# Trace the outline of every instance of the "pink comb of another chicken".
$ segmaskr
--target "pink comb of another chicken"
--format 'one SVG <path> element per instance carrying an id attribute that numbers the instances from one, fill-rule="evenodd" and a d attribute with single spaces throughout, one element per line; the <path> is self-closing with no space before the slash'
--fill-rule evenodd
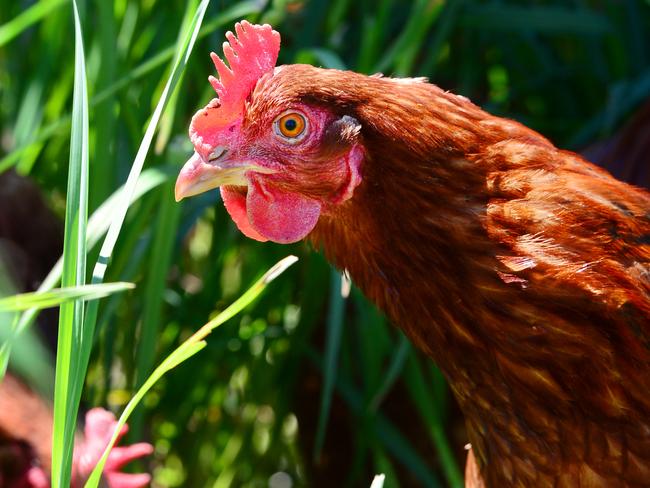
<path id="1" fill-rule="evenodd" d="M 195 114 L 190 125 L 190 136 L 199 153 L 210 150 L 210 135 L 222 129 L 241 115 L 245 101 L 260 78 L 274 69 L 280 48 L 280 35 L 269 25 L 253 25 L 246 21 L 235 24 L 236 37 L 230 30 L 226 34 L 228 41 L 223 43 L 223 51 L 230 68 L 214 53 L 210 55 L 219 75 L 219 80 L 210 75 L 209 80 L 218 95 L 218 99 L 213 99 L 206 107 Z"/>
<path id="2" fill-rule="evenodd" d="M 85 482 L 101 457 L 117 426 L 117 420 L 112 413 L 102 408 L 92 408 L 86 415 L 86 422 L 84 432 L 84 440 L 75 449 L 75 463 L 80 480 L 73 484 L 73 488 Z M 124 473 L 120 471 L 122 466 L 134 460 L 153 453 L 153 445 L 144 442 L 121 447 L 113 447 L 107 459 L 103 472 L 103 477 L 108 488 L 141 488 L 147 486 L 152 477 L 146 473 Z M 126 434 L 128 428 L 126 424 L 119 433 L 118 440 Z"/>

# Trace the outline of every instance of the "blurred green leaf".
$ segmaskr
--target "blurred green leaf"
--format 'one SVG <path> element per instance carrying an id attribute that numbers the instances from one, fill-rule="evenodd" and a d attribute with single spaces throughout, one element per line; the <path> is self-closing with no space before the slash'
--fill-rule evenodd
<path id="1" fill-rule="evenodd" d="M 330 296 L 330 303 L 328 311 L 327 326 L 327 334 L 325 355 L 324 383 L 321 395 L 320 409 L 316 439 L 314 447 L 314 455 L 315 459 L 319 459 L 325 439 L 326 428 L 330 410 L 336 380 L 338 365 L 338 358 L 343 327 L 344 317 L 343 312 L 346 299 L 341 294 L 341 274 L 332 268 L 331 273 L 329 298 Z"/>
<path id="2" fill-rule="evenodd" d="M 566 7 L 542 6 L 475 5 L 465 10 L 462 16 L 462 23 L 467 27 L 479 29 L 534 31 L 542 32 L 548 34 L 567 33 L 573 35 L 602 35 L 612 31 L 612 25 L 606 16 L 591 10 Z"/>
<path id="3" fill-rule="evenodd" d="M 400 338 L 389 366 L 385 375 L 384 381 L 371 400 L 369 406 L 370 410 L 377 410 L 380 404 L 401 373 L 411 348 L 410 343 L 404 334 L 400 334 Z"/>
<path id="4" fill-rule="evenodd" d="M 67 0 L 41 0 L 34 4 L 10 21 L 0 26 L 0 46 L 6 44 L 19 35 L 32 25 L 38 22 L 44 17 L 51 13 L 55 9 L 64 4 Z"/>

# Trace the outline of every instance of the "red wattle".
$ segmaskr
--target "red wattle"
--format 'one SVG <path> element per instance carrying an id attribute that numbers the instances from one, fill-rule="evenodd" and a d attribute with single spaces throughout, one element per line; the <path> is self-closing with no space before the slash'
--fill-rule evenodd
<path id="1" fill-rule="evenodd" d="M 253 228 L 266 238 L 274 242 L 283 244 L 297 242 L 309 234 L 316 224 L 320 215 L 321 206 L 318 201 L 298 194 L 286 192 L 269 185 L 265 185 L 254 177 L 251 177 L 246 200 L 248 218 Z"/>
<path id="2" fill-rule="evenodd" d="M 246 204 L 246 196 L 237 191 L 230 188 L 222 186 L 220 189 L 223 202 L 228 212 L 238 228 L 243 234 L 252 239 L 262 242 L 268 241 L 268 238 L 264 237 L 253 228 L 248 218 Z"/>

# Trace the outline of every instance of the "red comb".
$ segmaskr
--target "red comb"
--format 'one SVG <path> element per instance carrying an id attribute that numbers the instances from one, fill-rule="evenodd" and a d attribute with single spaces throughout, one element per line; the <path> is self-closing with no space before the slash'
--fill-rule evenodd
<path id="1" fill-rule="evenodd" d="M 235 119 L 243 109 L 245 101 L 259 79 L 275 67 L 280 47 L 280 35 L 269 25 L 253 25 L 246 21 L 235 24 L 236 35 L 229 31 L 225 34 L 228 41 L 223 43 L 223 51 L 230 68 L 214 53 L 210 54 L 219 76 L 219 80 L 210 75 L 209 80 L 218 95 L 219 103 L 212 102 L 206 107 L 195 115 L 189 131 L 202 138 L 200 132 L 205 129 L 223 126 Z"/>
<path id="2" fill-rule="evenodd" d="M 223 43 L 223 52 L 230 66 L 229 69 L 215 53 L 211 53 L 211 57 L 219 75 L 219 80 L 211 76 L 209 80 L 219 97 L 221 108 L 227 111 L 242 104 L 260 77 L 273 69 L 277 60 L 280 44 L 280 35 L 267 24 L 263 25 L 252 25 L 246 21 L 235 24 L 236 37 L 230 30 L 225 34 L 228 41 Z"/>

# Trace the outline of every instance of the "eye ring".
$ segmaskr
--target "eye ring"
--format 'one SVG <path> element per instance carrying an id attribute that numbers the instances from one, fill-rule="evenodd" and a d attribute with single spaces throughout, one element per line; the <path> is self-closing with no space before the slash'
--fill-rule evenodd
<path id="1" fill-rule="evenodd" d="M 274 120 L 273 127 L 275 135 L 285 142 L 291 144 L 295 144 L 303 140 L 307 135 L 309 131 L 309 125 L 307 117 L 300 112 L 293 110 L 287 110 L 281 114 Z"/>

